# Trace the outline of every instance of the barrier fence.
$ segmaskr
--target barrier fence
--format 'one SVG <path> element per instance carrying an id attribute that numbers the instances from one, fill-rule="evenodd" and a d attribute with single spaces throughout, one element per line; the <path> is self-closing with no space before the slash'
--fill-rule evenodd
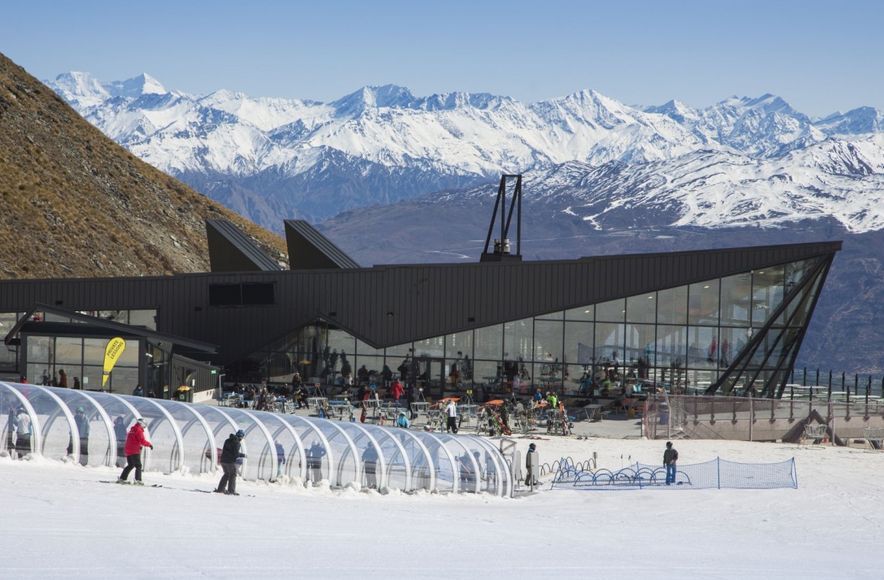
<path id="1" fill-rule="evenodd" d="M 675 438 L 720 439 L 758 441 L 785 441 L 798 442 L 805 433 L 805 425 L 822 424 L 830 439 L 840 443 L 850 438 L 864 438 L 865 434 L 884 428 L 884 400 L 871 396 L 854 399 L 831 400 L 823 398 L 798 398 L 776 399 L 729 396 L 673 395 L 664 393 L 651 395 L 645 403 L 642 421 L 643 435 L 648 439 Z"/>
<path id="2" fill-rule="evenodd" d="M 664 466 L 638 463 L 614 471 L 606 469 L 584 470 L 565 458 L 559 460 L 559 468 L 552 481 L 552 489 L 598 490 L 659 488 L 664 489 L 772 489 L 789 488 L 798 489 L 796 464 L 794 458 L 783 462 L 762 464 L 734 462 L 719 458 L 703 463 L 677 466 L 674 484 L 666 485 L 666 470 Z"/>

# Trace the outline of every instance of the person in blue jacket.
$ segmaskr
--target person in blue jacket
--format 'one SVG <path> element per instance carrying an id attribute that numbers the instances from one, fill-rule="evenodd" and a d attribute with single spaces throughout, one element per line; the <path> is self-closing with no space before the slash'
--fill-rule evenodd
<path id="1" fill-rule="evenodd" d="M 410 427 L 410 423 L 406 415 L 405 411 L 400 411 L 397 418 L 395 425 L 398 427 L 407 429 Z"/>

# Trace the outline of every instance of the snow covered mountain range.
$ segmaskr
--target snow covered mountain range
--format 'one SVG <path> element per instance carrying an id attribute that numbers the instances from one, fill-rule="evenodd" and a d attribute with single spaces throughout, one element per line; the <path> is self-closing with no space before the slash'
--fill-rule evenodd
<path id="1" fill-rule="evenodd" d="M 366 87 L 330 103 L 281 98 L 258 98 L 223 90 L 200 97 L 170 90 L 148 75 L 105 84 L 84 73 L 66 73 L 47 83 L 84 117 L 135 154 L 265 227 L 280 230 L 283 216 L 323 221 L 321 228 L 361 264 L 477 259 L 500 173 L 525 172 L 525 258 L 534 259 L 836 239 L 844 239 L 802 350 L 800 364 L 875 373 L 884 372 L 884 307 L 884 153 L 884 113 L 868 106 L 814 120 L 778 97 L 730 98 L 703 109 L 675 101 L 652 107 L 631 107 L 591 90 L 560 98 L 527 104 L 508 97 L 485 94 L 454 93 L 418 97 L 400 86 Z"/>
<path id="2" fill-rule="evenodd" d="M 815 120 L 795 110 L 779 97 L 731 98 L 701 110 L 676 101 L 653 107 L 630 107 L 595 91 L 580 91 L 569 96 L 528 104 L 503 96 L 457 92 L 420 97 L 399 86 L 366 87 L 329 103 L 283 98 L 255 98 L 223 89 L 200 97 L 168 89 L 146 73 L 129 80 L 103 83 L 86 73 L 64 73 L 47 84 L 102 131 L 145 160 L 269 228 L 280 229 L 280 216 L 324 219 L 346 210 L 410 199 L 432 191 L 461 190 L 495 181 L 501 172 L 527 172 L 534 186 L 525 194 L 553 203 L 569 191 L 562 211 L 576 214 L 598 229 L 626 210 L 642 208 L 671 215 L 671 224 L 710 227 L 750 224 L 772 226 L 832 215 L 850 232 L 884 229 L 884 113 L 865 107 Z M 640 212 L 629 211 L 640 224 Z"/>

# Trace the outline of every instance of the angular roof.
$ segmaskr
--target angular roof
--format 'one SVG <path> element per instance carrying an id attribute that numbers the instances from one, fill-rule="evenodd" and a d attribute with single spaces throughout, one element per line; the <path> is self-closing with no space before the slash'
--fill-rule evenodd
<path id="1" fill-rule="evenodd" d="M 189 338 L 157 332 L 141 326 L 124 324 L 105 319 L 39 303 L 35 303 L 16 323 L 4 338 L 4 343 L 9 344 L 20 331 L 31 323 L 36 324 L 55 324 L 50 322 L 37 322 L 30 319 L 37 312 L 43 312 L 74 320 L 76 324 L 109 330 L 121 334 L 146 338 L 159 342 L 167 342 L 190 349 L 212 354 L 218 351 L 217 345 Z"/>
<path id="2" fill-rule="evenodd" d="M 206 228 L 211 270 L 213 272 L 277 271 L 284 269 L 277 262 L 268 256 L 252 242 L 252 240 L 228 220 L 220 219 L 206 220 Z"/>
<path id="3" fill-rule="evenodd" d="M 285 230 L 291 270 L 338 269 L 348 269 L 361 268 L 358 264 L 305 220 L 284 220 Z"/>

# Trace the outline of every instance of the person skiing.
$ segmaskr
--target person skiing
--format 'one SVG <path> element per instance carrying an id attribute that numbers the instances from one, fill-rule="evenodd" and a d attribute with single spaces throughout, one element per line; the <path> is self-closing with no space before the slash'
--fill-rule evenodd
<path id="1" fill-rule="evenodd" d="M 665 484 L 668 485 L 675 483 L 676 475 L 676 465 L 678 458 L 678 452 L 673 446 L 672 441 L 666 443 L 666 450 L 664 451 L 663 462 L 666 469 L 666 475 Z"/>
<path id="2" fill-rule="evenodd" d="M 127 483 L 127 478 L 132 469 L 135 469 L 135 485 L 143 485 L 142 478 L 142 471 L 141 452 L 143 447 L 149 447 L 153 449 L 152 443 L 146 439 L 144 432 L 146 425 L 146 421 L 142 418 L 138 418 L 129 431 L 126 440 L 124 450 L 126 455 L 127 465 L 123 470 L 117 482 L 123 484 Z"/>
<path id="3" fill-rule="evenodd" d="M 225 442 L 222 450 L 221 459 L 221 463 L 223 475 L 215 491 L 217 493 L 224 493 L 230 495 L 240 495 L 235 491 L 237 474 L 236 465 L 236 460 L 240 458 L 246 458 L 245 454 L 241 452 L 241 442 L 244 436 L 244 431 L 240 429 L 235 434 L 231 434 Z"/>
<path id="4" fill-rule="evenodd" d="M 453 399 L 449 399 L 445 409 L 447 420 L 446 432 L 452 432 L 456 435 L 458 431 L 457 420 L 457 410 L 455 401 Z"/>
<path id="5" fill-rule="evenodd" d="M 395 423 L 396 427 L 408 429 L 410 425 L 410 423 L 406 415 L 405 411 L 400 411 L 398 415 L 397 419 Z"/>

